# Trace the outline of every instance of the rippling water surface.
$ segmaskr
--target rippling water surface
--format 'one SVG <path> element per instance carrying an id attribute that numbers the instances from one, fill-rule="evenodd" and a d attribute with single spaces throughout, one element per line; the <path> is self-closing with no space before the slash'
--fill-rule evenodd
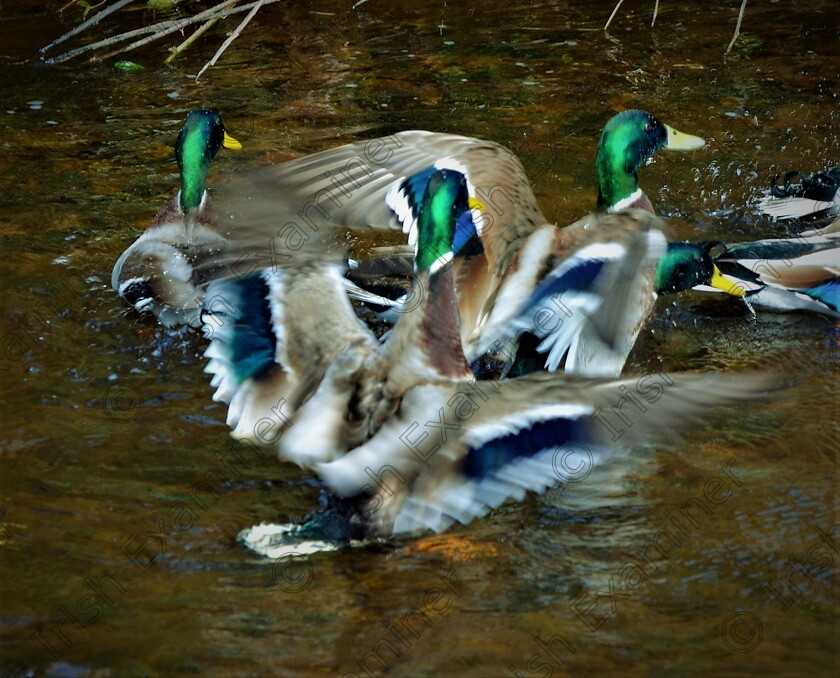
<path id="1" fill-rule="evenodd" d="M 635 373 L 773 367 L 796 375 L 796 385 L 774 400 L 725 410 L 655 444 L 633 446 L 622 462 L 438 537 L 322 554 L 280 567 L 253 557 L 234 541 L 238 530 L 254 523 L 297 519 L 318 505 L 316 480 L 266 455 L 231 463 L 224 408 L 212 402 L 199 336 L 160 329 L 122 306 L 109 287 L 113 263 L 177 187 L 172 146 L 186 111 L 199 104 L 218 107 L 245 150 L 220 154 L 211 170 L 211 187 L 236 170 L 287 159 L 356 139 L 417 127 L 499 140 L 520 154 L 548 218 L 569 223 L 595 205 L 593 158 L 600 126 L 617 110 L 639 106 L 710 143 L 692 155 L 663 155 L 643 170 L 642 183 L 679 238 L 736 240 L 785 235 L 789 227 L 757 215 L 754 203 L 774 172 L 840 165 L 837 1 L 749 2 L 738 42 L 725 60 L 738 2 L 664 3 L 651 29 L 652 2 L 625 3 L 607 35 L 602 30 L 613 1 L 366 3 L 353 12 L 347 0 L 267 6 L 198 85 L 191 79 L 236 23 L 221 23 L 169 67 L 162 66 L 164 46 L 129 54 L 147 70 L 126 74 L 107 62 L 44 66 L 33 60 L 37 48 L 77 24 L 82 11 L 59 3 L 3 2 L 0 59 L 0 228 L 4 257 L 0 272 L 0 395 L 3 411 L 0 445 L 0 675 L 102 676 L 133 675 L 541 675 L 838 675 L 838 376 L 840 337 L 836 324 L 816 316 L 760 314 L 755 321 L 741 307 L 688 295 L 661 300 L 627 368 Z M 139 14 L 128 11 L 106 20 L 98 35 L 135 27 Z M 642 549 L 660 529 L 680 537 L 659 553 Z"/>

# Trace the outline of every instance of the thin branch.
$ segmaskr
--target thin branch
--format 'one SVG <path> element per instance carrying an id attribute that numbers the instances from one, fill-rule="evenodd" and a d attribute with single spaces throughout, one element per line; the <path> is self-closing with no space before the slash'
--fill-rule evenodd
<path id="1" fill-rule="evenodd" d="M 655 0 L 655 4 L 652 21 L 651 23 L 651 27 L 653 27 L 655 23 L 657 17 L 659 4 L 659 0 Z"/>
<path id="2" fill-rule="evenodd" d="M 99 49 L 141 35 L 156 34 L 147 39 L 141 40 L 102 56 L 100 59 L 104 59 L 149 43 L 192 24 L 211 18 L 222 18 L 235 14 L 246 12 L 259 3 L 252 2 L 240 7 L 232 8 L 226 8 L 238 0 L 227 0 L 194 16 L 181 19 L 164 21 L 89 44 L 62 54 L 50 59 L 45 59 L 43 63 L 50 64 L 60 63 L 75 57 L 83 53 Z M 273 4 L 282 0 L 264 0 L 264 4 Z"/>
<path id="3" fill-rule="evenodd" d="M 83 53 L 105 47 L 137 36 L 164 31 L 159 37 L 197 22 L 209 17 L 232 2 L 234 0 L 227 0 L 192 17 L 174 20 L 168 20 L 123 33 L 64 53 L 50 59 L 44 59 L 45 63 L 50 64 L 63 62 Z M 174 26 L 171 30 L 167 29 Z"/>
<path id="4" fill-rule="evenodd" d="M 623 2 L 625 0 L 618 0 L 618 1 L 610 16 L 605 25 L 603 30 L 606 32 L 609 26 Z"/>
<path id="5" fill-rule="evenodd" d="M 220 19 L 218 17 L 214 17 L 201 26 L 175 48 L 171 48 L 171 55 L 165 59 L 164 64 L 169 64 L 197 40 L 202 35 Z"/>
<path id="6" fill-rule="evenodd" d="M 39 53 L 44 53 L 55 46 L 80 33 L 99 22 L 102 19 L 134 1 L 135 0 L 121 0 L 97 13 L 92 17 L 44 47 L 39 49 Z"/>
<path id="7" fill-rule="evenodd" d="M 740 33 L 740 29 L 745 10 L 747 4 L 747 0 L 743 0 L 740 9 L 734 33 L 725 53 L 728 54 L 732 48 L 736 40 Z"/>
<path id="8" fill-rule="evenodd" d="M 207 69 L 215 64 L 218 59 L 232 42 L 237 38 L 248 23 L 263 5 L 265 0 L 259 0 L 259 1 L 231 34 L 219 48 L 212 58 L 201 69 L 196 76 L 195 80 L 198 81 L 201 76 Z"/>
<path id="9" fill-rule="evenodd" d="M 99 57 L 92 57 L 91 61 L 104 60 L 116 55 L 148 44 L 177 31 L 179 31 L 184 27 L 193 23 L 200 17 L 199 21 L 207 17 L 208 13 L 213 14 L 217 9 L 222 10 L 237 11 L 229 8 L 240 0 L 226 0 L 208 10 L 186 20 L 177 20 L 170 22 L 170 25 L 164 27 L 153 35 L 134 42 L 128 45 L 119 48 Z"/>

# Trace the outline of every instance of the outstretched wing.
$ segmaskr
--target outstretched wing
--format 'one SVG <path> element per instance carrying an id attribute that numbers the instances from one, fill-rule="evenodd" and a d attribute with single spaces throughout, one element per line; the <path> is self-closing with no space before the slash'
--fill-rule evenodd
<path id="1" fill-rule="evenodd" d="M 210 285 L 205 296 L 204 327 L 211 340 L 205 355 L 209 360 L 205 371 L 213 375 L 212 383 L 217 389 L 214 399 L 229 403 L 227 422 L 235 438 L 265 445 L 274 445 L 290 424 L 295 412 L 317 389 L 329 367 L 346 351 L 359 351 L 364 356 L 377 344 L 373 336 L 357 319 L 344 292 L 343 266 L 323 255 L 309 257 L 297 255 L 285 267 L 217 281 Z"/>
<path id="2" fill-rule="evenodd" d="M 566 371 L 589 376 L 618 376 L 656 298 L 653 288 L 656 265 L 667 247 L 660 220 L 649 212 L 633 210 L 626 212 L 591 215 L 569 227 L 558 231 L 553 246 L 558 264 L 531 288 L 524 283 L 519 291 L 513 286 L 498 298 L 477 342 L 467 357 L 473 359 L 487 351 L 504 352 L 507 343 L 509 352 L 515 352 L 519 337 L 528 332 L 542 341 L 536 350 L 545 355 L 545 368 L 553 372 L 565 363 Z"/>
<path id="3" fill-rule="evenodd" d="M 216 201 L 221 213 L 233 215 L 230 237 L 263 242 L 280 233 L 299 233 L 305 236 L 324 228 L 399 230 L 403 227 L 395 200 L 387 201 L 388 192 L 395 199 L 395 188 L 408 178 L 421 176 L 444 157 L 457 164 L 475 191 L 473 196 L 484 205 L 475 218 L 482 230 L 495 230 L 492 240 L 503 249 L 529 231 L 545 223 L 521 163 L 511 150 L 496 143 L 456 135 L 423 131 L 406 131 L 385 137 L 353 143 L 248 173 L 218 191 Z"/>
<path id="4" fill-rule="evenodd" d="M 331 489 L 345 497 L 372 495 L 364 516 L 380 534 L 416 532 L 427 529 L 442 531 L 456 521 L 465 523 L 484 514 L 508 499 L 521 499 L 527 491 L 542 492 L 560 482 L 580 480 L 615 453 L 626 451 L 628 438 L 660 434 L 673 434 L 676 426 L 710 408 L 753 398 L 779 385 L 775 375 L 655 375 L 623 380 L 580 380 L 557 374 L 542 373 L 500 382 L 463 382 L 452 387 L 420 387 L 408 395 L 398 413 L 368 442 L 335 461 L 317 466 L 318 473 Z"/>

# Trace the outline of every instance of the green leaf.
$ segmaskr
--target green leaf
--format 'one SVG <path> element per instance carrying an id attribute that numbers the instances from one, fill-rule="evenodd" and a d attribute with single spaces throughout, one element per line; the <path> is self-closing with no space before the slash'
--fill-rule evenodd
<path id="1" fill-rule="evenodd" d="M 128 72 L 139 71 L 145 70 L 145 68 L 141 65 L 131 61 L 122 60 L 115 63 L 114 65 L 117 69 Z"/>

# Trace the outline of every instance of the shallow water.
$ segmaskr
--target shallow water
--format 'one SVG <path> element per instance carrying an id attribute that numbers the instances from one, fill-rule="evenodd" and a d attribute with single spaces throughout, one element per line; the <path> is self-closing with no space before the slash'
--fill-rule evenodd
<path id="1" fill-rule="evenodd" d="M 601 30 L 614 2 L 404 3 L 399 8 L 371 0 L 352 13 L 348 1 L 267 6 L 198 85 L 191 79 L 236 23 L 215 29 L 170 67 L 161 67 L 163 46 L 130 54 L 147 69 L 133 74 L 79 60 L 51 68 L 31 62 L 37 48 L 78 23 L 80 10 L 57 11 L 62 3 L 3 3 L 0 63 L 0 231 L 6 256 L 0 271 L 0 372 L 3 415 L 0 442 L 0 675 L 10 675 L 296 675 L 468 675 L 745 675 L 837 675 L 839 552 L 837 480 L 839 331 L 836 324 L 816 316 L 760 314 L 754 321 L 742 307 L 690 295 L 662 299 L 627 368 L 635 373 L 772 367 L 794 375 L 797 383 L 774 400 L 725 410 L 666 440 L 627 448 L 626 460 L 439 537 L 345 550 L 277 564 L 256 559 L 234 540 L 243 526 L 298 519 L 319 505 L 316 480 L 268 456 L 233 460 L 222 406 L 211 402 L 200 337 L 163 330 L 124 308 L 109 287 L 112 264 L 177 188 L 171 147 L 186 111 L 196 105 L 218 106 L 243 152 L 222 152 L 211 169 L 211 187 L 236 170 L 299 156 L 348 141 L 411 128 L 445 130 L 493 139 L 514 148 L 529 171 L 546 216 L 562 224 L 589 212 L 595 201 L 593 160 L 598 131 L 614 111 L 639 106 L 710 143 L 689 155 L 662 155 L 642 173 L 642 183 L 679 238 L 737 240 L 786 234 L 788 226 L 758 216 L 753 205 L 774 172 L 840 165 L 837 1 L 749 3 L 740 40 L 724 61 L 738 3 L 710 2 L 686 8 L 665 3 L 651 29 L 652 3 L 625 3 L 606 36 Z M 646 568 L 639 553 L 650 538 L 680 516 L 684 537 Z M 126 12 L 104 22 L 110 31 L 134 27 L 138 13 Z"/>

